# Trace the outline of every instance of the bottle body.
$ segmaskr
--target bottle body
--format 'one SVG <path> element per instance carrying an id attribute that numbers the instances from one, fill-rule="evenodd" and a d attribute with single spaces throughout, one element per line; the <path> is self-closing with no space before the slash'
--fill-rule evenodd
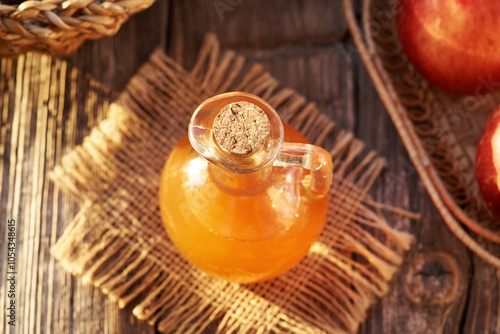
<path id="1" fill-rule="evenodd" d="M 305 255 L 322 230 L 327 215 L 328 196 L 318 199 L 308 197 L 301 182 L 297 182 L 305 177 L 310 171 L 301 168 L 271 166 L 268 174 L 265 175 L 264 186 L 249 194 L 228 192 L 220 184 L 218 177 L 210 163 L 193 149 L 186 136 L 176 146 L 169 157 L 162 173 L 160 189 L 160 207 L 163 221 L 171 239 L 185 257 L 192 263 L 204 271 L 221 278 L 240 283 L 258 282 L 279 276 L 299 262 Z M 292 142 L 306 142 L 305 138 L 290 126 L 284 125 L 284 140 Z"/>

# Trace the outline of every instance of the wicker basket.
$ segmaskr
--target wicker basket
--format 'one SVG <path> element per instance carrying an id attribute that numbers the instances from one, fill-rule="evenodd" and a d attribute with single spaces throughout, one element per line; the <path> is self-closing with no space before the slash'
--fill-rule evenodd
<path id="1" fill-rule="evenodd" d="M 343 0 L 346 18 L 357 49 L 372 79 L 377 90 L 399 133 L 412 161 L 429 193 L 447 225 L 462 242 L 483 259 L 496 267 L 500 268 L 499 254 L 493 254 L 477 242 L 475 236 L 480 236 L 493 243 L 500 243 L 500 223 L 488 210 L 480 194 L 474 171 L 475 152 L 483 126 L 489 114 L 500 101 L 498 94 L 490 94 L 474 96 L 460 96 L 449 94 L 430 85 L 414 68 L 406 57 L 398 40 L 394 19 L 395 0 L 364 0 L 362 12 L 362 28 L 358 24 L 353 7 L 352 0 Z"/>
<path id="2" fill-rule="evenodd" d="M 13 3 L 14 1 L 0 1 L 0 56 L 15 56 L 30 51 L 35 51 L 55 55 L 65 55 L 73 52 L 87 39 L 94 39 L 115 34 L 123 23 L 132 15 L 150 6 L 155 0 L 58 0 L 25 1 L 17 5 L 9 5 L 4 3 Z"/>

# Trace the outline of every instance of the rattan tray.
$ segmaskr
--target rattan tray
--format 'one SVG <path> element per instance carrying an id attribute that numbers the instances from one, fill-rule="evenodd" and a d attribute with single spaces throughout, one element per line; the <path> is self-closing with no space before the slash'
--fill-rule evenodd
<path id="1" fill-rule="evenodd" d="M 500 243 L 500 222 L 488 211 L 482 198 L 475 178 L 474 165 L 476 147 L 484 124 L 488 115 L 499 102 L 499 95 L 492 93 L 474 96 L 460 96 L 447 93 L 432 86 L 415 70 L 406 57 L 399 42 L 394 22 L 395 0 L 364 0 L 362 6 L 361 28 L 357 20 L 352 0 L 343 0 L 345 15 L 356 47 L 388 112 L 398 131 L 413 163 L 438 210 L 453 233 L 467 246 L 480 257 L 500 269 L 499 254 L 492 254 L 476 240 L 478 236 L 484 238 L 485 242 Z"/>
<path id="2" fill-rule="evenodd" d="M 11 5 L 14 1 L 0 1 L 0 56 L 15 56 L 30 51 L 34 51 L 54 55 L 65 55 L 73 52 L 87 39 L 96 39 L 106 36 L 114 35 L 125 21 L 132 15 L 150 6 L 156 0 L 118 0 L 110 1 L 88 0 L 37 0 L 35 1 L 26 1 Z"/>

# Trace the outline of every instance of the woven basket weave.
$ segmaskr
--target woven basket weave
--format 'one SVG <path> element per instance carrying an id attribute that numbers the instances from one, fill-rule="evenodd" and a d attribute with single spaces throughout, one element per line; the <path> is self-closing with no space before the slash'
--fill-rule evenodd
<path id="1" fill-rule="evenodd" d="M 500 101 L 498 94 L 492 93 L 474 96 L 459 96 L 450 94 L 430 85 L 415 69 L 404 54 L 398 38 L 395 26 L 395 0 L 364 0 L 362 11 L 362 27 L 358 26 L 352 0 L 343 0 L 345 13 L 356 47 L 366 67 L 383 102 L 399 133 L 412 161 L 431 197 L 447 225 L 461 241 L 486 262 L 500 269 L 500 255 L 495 245 L 500 243 L 500 223 L 488 210 L 482 198 L 476 181 L 474 164 L 476 148 L 485 122 L 489 114 Z M 484 238 L 482 245 L 476 241 L 477 236 Z"/>
<path id="2" fill-rule="evenodd" d="M 150 6 L 155 0 L 43 0 L 39 1 L 28 1 L 22 2 L 18 5 L 10 5 L 0 2 L 0 56 L 15 56 L 30 51 L 35 51 L 55 55 L 64 55 L 72 53 L 87 39 L 95 39 L 115 34 L 123 23 L 132 15 Z"/>

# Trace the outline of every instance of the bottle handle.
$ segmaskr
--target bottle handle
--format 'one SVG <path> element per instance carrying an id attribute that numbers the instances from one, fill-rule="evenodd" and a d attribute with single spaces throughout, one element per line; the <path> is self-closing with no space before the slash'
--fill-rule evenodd
<path id="1" fill-rule="evenodd" d="M 325 150 L 317 146 L 309 144 L 283 142 L 278 155 L 273 165 L 285 167 L 300 167 L 309 170 L 310 174 L 306 176 L 302 182 L 307 194 L 311 196 L 315 199 L 321 199 L 327 195 L 332 182 L 333 171 L 333 167 L 331 155 Z"/>

